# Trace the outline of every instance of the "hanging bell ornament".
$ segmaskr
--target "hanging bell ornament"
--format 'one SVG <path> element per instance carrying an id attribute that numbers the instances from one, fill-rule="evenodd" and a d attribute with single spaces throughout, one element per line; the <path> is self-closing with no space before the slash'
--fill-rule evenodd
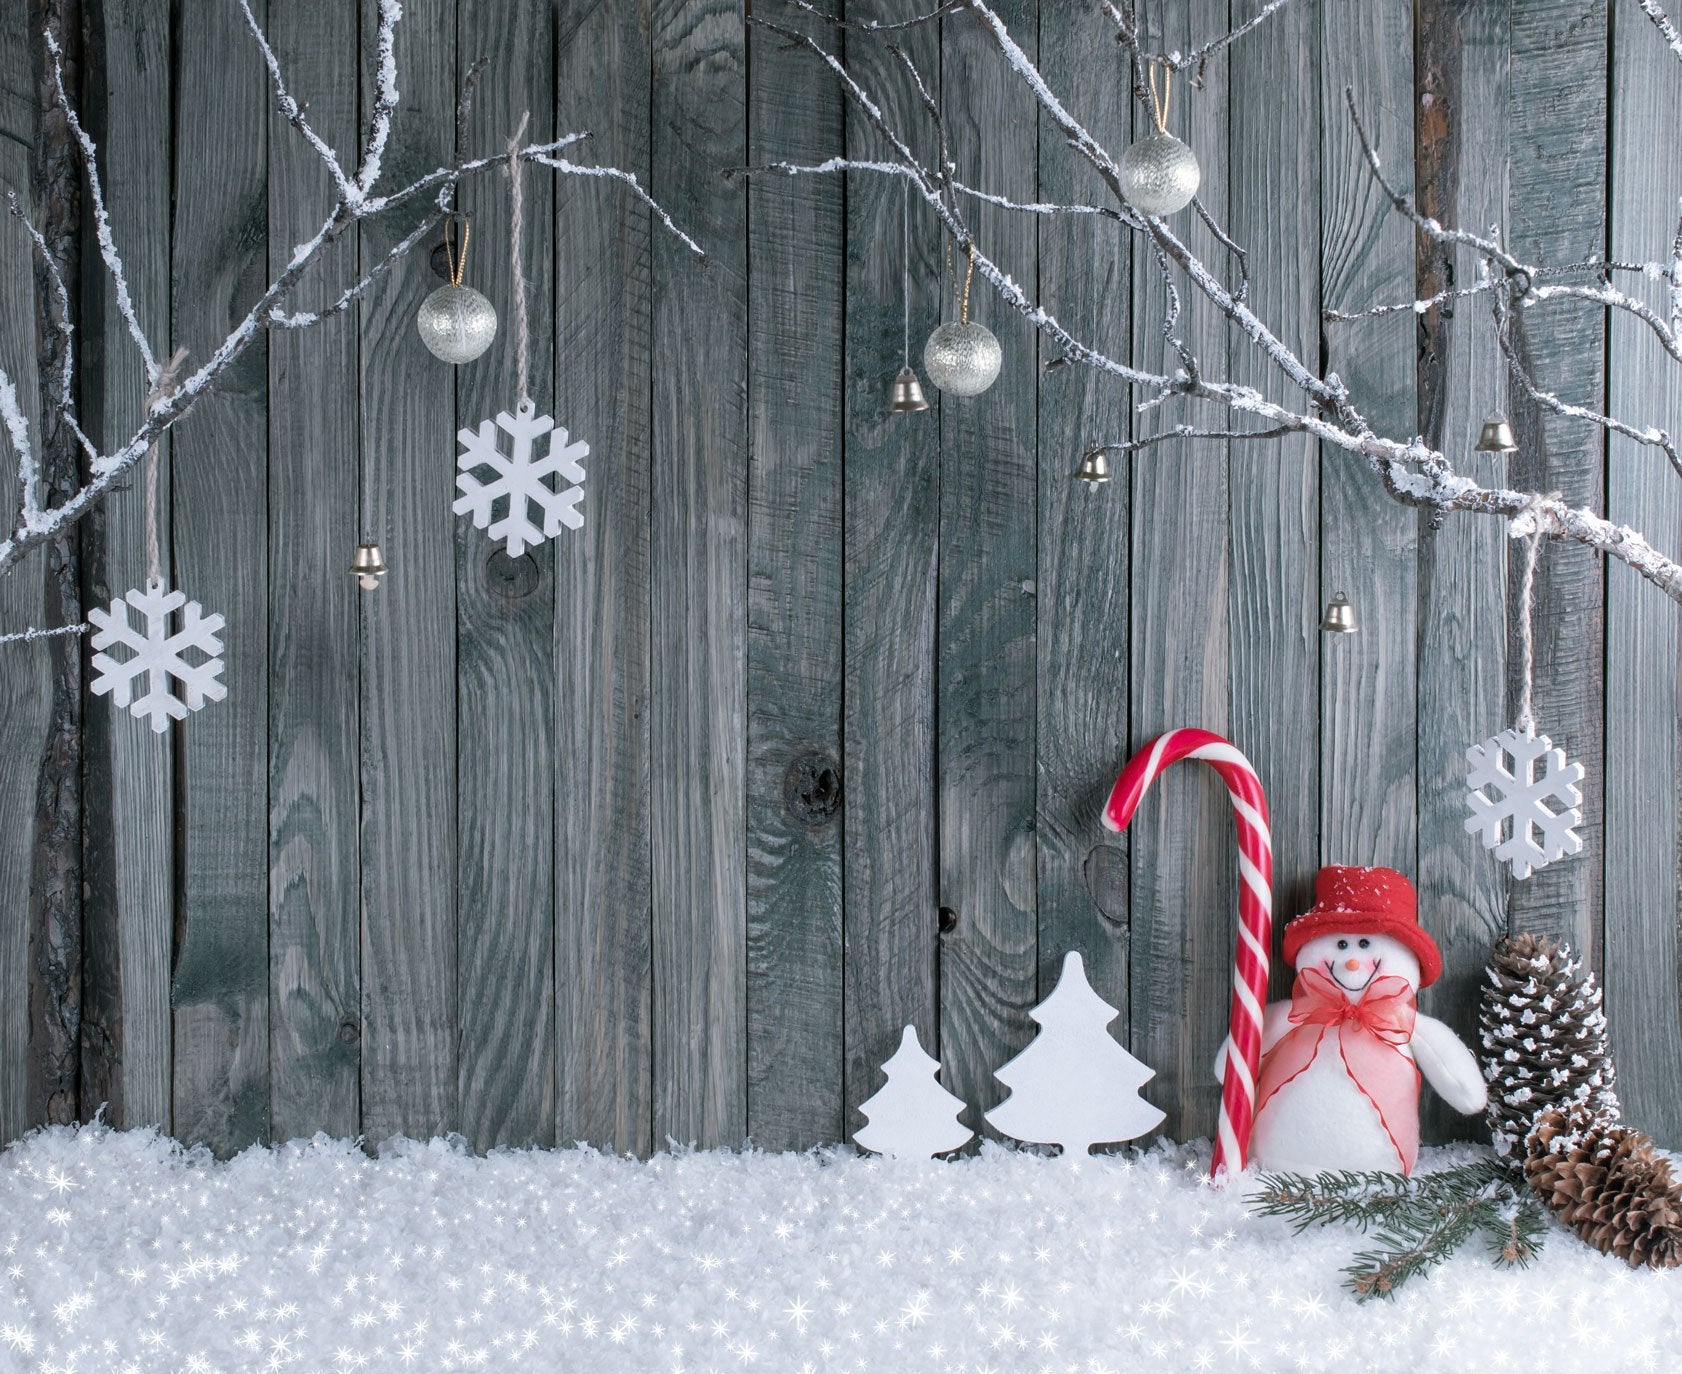
<path id="1" fill-rule="evenodd" d="M 1491 413 L 1484 422 L 1477 442 L 1474 447 L 1476 452 L 1510 453 L 1516 452 L 1518 448 L 1513 430 L 1509 422 L 1498 413 Z"/>
<path id="2" fill-rule="evenodd" d="M 986 391 L 997 380 L 1002 364 L 1002 349 L 996 337 L 983 325 L 972 321 L 947 323 L 938 327 L 930 336 L 925 346 L 923 361 L 931 382 L 943 392 L 960 397 L 973 397 Z"/>
<path id="3" fill-rule="evenodd" d="M 366 591 L 375 590 L 380 584 L 380 580 L 388 571 L 379 544 L 366 543 L 358 546 L 349 571 L 358 578 L 360 587 Z"/>
<path id="4" fill-rule="evenodd" d="M 446 363 L 460 365 L 476 359 L 488 349 L 496 336 L 498 322 L 495 308 L 483 294 L 462 284 L 463 274 L 472 225 L 465 219 L 460 254 L 452 252 L 450 232 L 446 227 L 445 247 L 451 282 L 432 291 L 424 300 L 417 315 L 417 328 L 423 343 L 432 354 Z"/>
<path id="5" fill-rule="evenodd" d="M 1357 633 L 1359 629 L 1354 617 L 1353 608 L 1342 592 L 1338 592 L 1327 604 L 1320 627 L 1323 632 L 1339 634 L 1348 634 Z"/>
<path id="6" fill-rule="evenodd" d="M 1149 73 L 1152 114 L 1156 132 L 1128 146 L 1120 161 L 1121 185 L 1126 199 L 1143 214 L 1157 216 L 1172 214 L 1190 205 L 1200 185 L 1200 169 L 1193 151 L 1183 142 L 1166 131 L 1173 72 L 1163 64 L 1164 78 L 1160 95 L 1157 84 L 1158 64 L 1152 64 Z"/>
<path id="7" fill-rule="evenodd" d="M 1106 454 L 1100 449 L 1093 449 L 1084 454 L 1077 470 L 1076 476 L 1079 480 L 1094 485 L 1104 484 L 1110 481 L 1110 472 Z"/>
<path id="8" fill-rule="evenodd" d="M 890 413 L 908 413 L 926 411 L 929 406 L 916 373 L 911 367 L 905 366 L 898 373 L 892 385 L 888 409 Z"/>

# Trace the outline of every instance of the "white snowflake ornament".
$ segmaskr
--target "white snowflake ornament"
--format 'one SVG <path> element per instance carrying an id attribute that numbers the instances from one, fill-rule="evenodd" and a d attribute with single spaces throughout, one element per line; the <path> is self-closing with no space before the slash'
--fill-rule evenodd
<path id="1" fill-rule="evenodd" d="M 516 413 L 500 412 L 495 419 L 482 421 L 477 429 L 462 428 L 457 435 L 463 451 L 457 457 L 459 495 L 452 506 L 456 514 L 470 513 L 475 527 L 487 529 L 493 539 L 506 540 L 507 556 L 518 559 L 527 549 L 559 534 L 563 527 L 577 531 L 585 523 L 581 505 L 586 474 L 581 462 L 590 452 L 586 442 L 570 441 L 566 429 L 557 428 L 552 416 L 535 414 L 535 406 L 527 399 L 516 406 Z M 511 450 L 505 454 L 499 442 L 499 429 L 512 440 Z M 484 483 L 473 472 L 488 467 L 496 476 Z M 537 441 L 549 435 L 544 457 L 536 457 Z M 557 490 L 549 478 L 557 477 L 572 485 Z"/>
<path id="2" fill-rule="evenodd" d="M 1485 848 L 1494 851 L 1497 858 L 1510 864 L 1513 877 L 1522 880 L 1549 863 L 1580 852 L 1583 845 L 1574 828 L 1581 820 L 1583 766 L 1577 762 L 1567 763 L 1563 751 L 1554 747 L 1550 738 L 1531 729 L 1509 729 L 1465 751 L 1470 768 L 1468 803 L 1473 814 L 1463 823 L 1468 833 L 1478 834 Z"/>
<path id="3" fill-rule="evenodd" d="M 198 601 L 188 601 L 183 592 L 166 590 L 162 581 L 150 580 L 144 589 L 133 589 L 111 603 L 109 610 L 97 607 L 89 612 L 89 620 L 96 629 L 91 645 L 98 651 L 120 646 L 133 652 L 122 661 L 104 652 L 95 652 L 91 662 L 96 675 L 90 685 L 95 695 L 110 693 L 115 704 L 148 721 L 156 734 L 165 732 L 171 719 L 182 719 L 211 700 L 222 701 L 228 692 L 221 680 L 223 645 L 217 633 L 226 625 L 222 614 L 205 615 Z M 130 624 L 128 607 L 133 607 L 142 616 L 139 629 Z M 145 693 L 134 696 L 134 681 L 145 674 Z M 171 634 L 170 618 L 180 610 L 180 629 Z M 202 662 L 190 662 L 184 655 L 192 650 L 205 656 Z M 172 682 L 179 683 L 179 695 L 171 691 Z"/>

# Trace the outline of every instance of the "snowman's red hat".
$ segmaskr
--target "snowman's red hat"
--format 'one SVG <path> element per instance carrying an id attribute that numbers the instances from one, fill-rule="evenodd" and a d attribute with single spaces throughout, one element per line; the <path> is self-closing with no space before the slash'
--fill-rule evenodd
<path id="1" fill-rule="evenodd" d="M 1286 963 L 1294 968 L 1302 946 L 1318 936 L 1341 933 L 1386 935 L 1406 945 L 1419 960 L 1421 988 L 1436 982 L 1442 971 L 1441 953 L 1433 938 L 1418 924 L 1416 891 L 1405 876 L 1389 868 L 1327 865 L 1320 870 L 1315 883 L 1315 903 L 1308 911 L 1286 923 L 1282 949 Z"/>

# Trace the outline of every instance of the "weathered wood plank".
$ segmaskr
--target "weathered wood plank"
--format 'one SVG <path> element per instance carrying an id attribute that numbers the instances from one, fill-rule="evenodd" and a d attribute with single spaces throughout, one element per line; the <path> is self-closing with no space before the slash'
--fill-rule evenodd
<path id="1" fill-rule="evenodd" d="M 473 1146 L 553 1144 L 556 1100 L 553 845 L 557 774 L 553 732 L 554 540 L 515 559 L 463 517 L 456 526 L 458 710 L 458 912 L 461 1131 Z M 503 149 L 525 111 L 528 141 L 549 139 L 554 106 L 551 15 L 547 6 L 524 6 L 508 11 L 464 4 L 458 16 L 458 81 L 477 57 L 490 59 L 477 93 L 469 154 L 486 155 Z M 474 212 L 474 254 L 467 262 L 476 286 L 496 302 L 503 322 L 491 350 L 457 372 L 457 424 L 469 429 L 517 404 L 516 334 L 511 266 L 509 182 L 502 176 L 483 178 L 463 195 Z M 523 172 L 523 248 L 532 400 L 558 427 L 551 440 L 576 426 L 564 398 L 553 392 L 553 175 L 535 167 Z"/>
<path id="2" fill-rule="evenodd" d="M 0 1141 L 9 1141 L 39 1123 L 29 1106 L 30 913 L 34 907 L 37 780 L 49 724 L 52 664 L 44 645 L 12 645 L 0 647 L 0 782 L 0 891 L 9 895 L 0 923 Z M 24 0 L 4 0 L 0 16 L 0 183 L 16 192 L 25 209 L 33 212 L 29 159 L 35 135 L 35 92 Z M 8 632 L 44 624 L 43 557 L 37 553 L 0 582 L 0 625 Z M 0 365 L 15 384 L 33 435 L 39 433 L 35 330 L 11 328 L 0 333 Z M 0 262 L 0 318 L 10 321 L 33 319 L 36 306 L 34 265 L 31 256 L 17 250 Z M 12 519 L 18 509 L 17 463 L 8 443 L 6 461 L 0 465 L 0 508 Z"/>
<path id="3" fill-rule="evenodd" d="M 365 528 L 384 548 L 391 572 L 378 592 L 361 598 L 362 838 L 361 862 L 363 1027 L 361 1092 L 363 1131 L 373 1141 L 398 1131 L 424 1138 L 459 1126 L 456 888 L 456 671 L 454 466 L 454 377 L 420 344 L 414 314 L 437 280 L 417 256 L 365 300 L 361 310 L 362 480 Z M 403 102 L 383 161 L 393 185 L 448 162 L 452 152 L 457 71 L 453 4 L 409 14 L 396 31 Z M 384 220 L 362 228 L 362 263 L 376 262 L 409 224 Z M 372 51 L 376 6 L 362 4 L 362 51 Z M 363 109 L 372 103 L 370 64 L 363 64 Z"/>
<path id="4" fill-rule="evenodd" d="M 1386 865 L 1413 876 L 1416 866 L 1416 704 L 1418 611 L 1415 569 L 1418 516 L 1393 502 L 1365 467 L 1340 451 L 1322 451 L 1321 586 L 1326 595 L 1346 592 L 1361 626 L 1359 636 L 1334 638 L 1323 646 L 1321 680 L 1321 862 Z M 1324 6 L 1320 114 L 1322 134 L 1321 271 L 1324 306 L 1347 311 L 1410 298 L 1414 289 L 1413 236 L 1369 176 L 1343 100 L 1349 86 L 1388 167 L 1404 171 L 1412 165 L 1412 125 L 1401 113 L 1413 107 L 1411 0 L 1381 0 L 1373 4 Z M 1414 322 L 1406 315 L 1326 327 L 1326 364 L 1348 384 L 1370 422 L 1381 433 L 1412 433 L 1417 424 L 1414 390 Z"/>
<path id="5" fill-rule="evenodd" d="M 1051 991 L 1067 950 L 1081 950 L 1089 981 L 1120 1012 L 1116 1026 L 1125 1036 L 1129 1013 L 1128 960 L 1130 934 L 1127 871 L 1129 835 L 1109 836 L 1099 822 L 1108 787 L 1127 754 L 1130 656 L 1124 645 L 1129 606 L 1131 462 L 1114 458 L 1111 483 L 1095 488 L 1073 477 L 1081 453 L 1091 444 L 1128 436 L 1128 388 L 1077 366 L 1042 376 L 1038 411 L 1038 507 L 1036 603 L 1051 609 L 1037 627 L 1036 789 L 1038 993 Z M 1095 217 L 1066 216 L 1049 219 L 1039 229 L 1040 292 L 1047 308 L 1079 337 L 1124 348 L 1131 331 L 1131 242 L 1127 231 Z M 1039 65 L 1048 82 L 1090 128 L 1127 127 L 1131 88 L 1118 79 L 1111 36 L 1101 14 L 1073 9 L 1041 14 Z M 1091 172 L 1049 120 L 1041 116 L 1038 143 L 1038 200 L 1075 203 L 1093 195 Z M 1039 362 L 1050 362 L 1056 351 L 1040 341 Z"/>
<path id="6" fill-rule="evenodd" d="M 1418 884 L 1423 897 L 1421 919 L 1444 953 L 1444 976 L 1421 996 L 1421 1006 L 1475 1044 L 1476 1002 L 1491 944 L 1505 928 L 1509 871 L 1465 831 L 1466 748 L 1513 723 L 1513 705 L 1506 699 L 1507 535 L 1496 521 L 1461 517 L 1422 531 L 1418 575 L 1420 622 L 1432 628 L 1421 640 L 1418 691 Z M 1433 0 L 1417 8 L 1415 176 L 1420 207 L 1445 224 L 1481 226 L 1504 221 L 1506 205 L 1508 7 L 1471 0 Z M 1506 457 L 1472 452 L 1482 419 L 1503 394 L 1505 372 L 1486 310 L 1468 307 L 1450 313 L 1436 311 L 1423 316 L 1418 372 L 1420 431 L 1428 442 L 1454 454 L 1462 472 L 1487 485 L 1505 477 Z M 1477 264 L 1466 254 L 1448 254 L 1422 242 L 1419 249 L 1419 288 L 1428 294 L 1473 278 Z M 1482 1134 L 1480 1122 L 1466 1122 L 1429 1092 L 1421 1102 L 1425 1139 L 1447 1139 Z"/>
<path id="7" fill-rule="evenodd" d="M 645 1154 L 652 1148 L 651 921 L 649 733 L 652 303 L 649 215 L 617 188 L 572 182 L 559 187 L 555 224 L 556 319 L 555 394 L 592 448 L 585 527 L 556 548 L 555 702 L 555 916 L 559 1139 Z M 557 16 L 556 128 L 593 130 L 592 155 L 648 177 L 651 36 L 646 6 L 607 6 L 566 0 Z"/>
<path id="8" fill-rule="evenodd" d="M 360 1130 L 359 799 L 355 766 L 358 735 L 358 594 L 347 568 L 360 537 L 358 464 L 346 454 L 346 439 L 359 433 L 358 340 L 354 315 L 304 332 L 280 331 L 269 344 L 270 566 L 285 571 L 271 583 L 269 641 L 269 863 L 272 1133 L 279 1140 L 325 1131 L 347 1137 Z M 358 147 L 359 24 L 353 7 L 324 11 L 277 4 L 272 10 L 267 31 L 292 89 L 306 101 L 314 128 L 346 157 Z M 336 191 L 319 158 L 276 111 L 269 121 L 269 271 L 275 274 L 318 227 Z M 357 246 L 353 230 L 311 283 L 312 300 L 329 300 L 356 280 Z"/>
<path id="9" fill-rule="evenodd" d="M 718 173 L 745 160 L 746 78 L 742 13 L 724 0 L 654 0 L 653 13 L 652 176 L 653 194 L 712 252 L 704 274 L 680 245 L 663 235 L 653 242 L 654 308 L 651 731 L 654 1007 L 654 1137 L 716 1146 L 739 1142 L 746 1131 L 745 616 L 747 487 L 745 191 Z"/>
<path id="10" fill-rule="evenodd" d="M 940 901 L 958 917 L 941 944 L 940 990 L 942 1082 L 976 1110 L 986 1111 L 1006 1094 L 991 1072 L 1026 1045 L 1034 1032 L 1026 1011 L 1037 999 L 1037 889 L 1034 768 L 1037 600 L 1036 451 L 1037 342 L 1026 321 L 982 290 L 971 291 L 970 314 L 996 333 L 1005 363 L 994 387 L 974 399 L 946 397 L 940 401 L 941 438 L 937 750 Z M 1037 120 L 1031 95 L 978 25 L 946 25 L 941 48 L 941 105 L 960 179 L 1000 195 L 1029 201 L 1037 188 Z M 991 257 L 1020 280 L 1035 280 L 1037 227 L 1031 219 L 982 204 L 966 206 L 972 231 Z M 1038 46 L 1034 6 L 1010 2 L 997 12 L 1030 56 Z M 955 248 L 945 283 L 961 293 L 966 264 Z M 959 317 L 952 295 L 939 318 Z"/>
<path id="11" fill-rule="evenodd" d="M 748 891 L 747 1072 L 749 1134 L 764 1149 L 799 1148 L 840 1139 L 843 1132 L 841 720 L 842 675 L 841 384 L 844 255 L 841 184 L 834 179 L 765 180 L 750 188 L 748 225 L 750 470 L 748 572 Z M 751 34 L 752 93 L 748 151 L 752 160 L 823 160 L 842 146 L 841 98 L 833 80 L 773 34 Z"/>
<path id="12" fill-rule="evenodd" d="M 175 868 L 172 740 L 139 725 L 106 698 L 85 711 L 85 915 L 91 957 L 84 966 L 86 1040 L 103 1034 L 105 1071 L 85 1057 L 83 1094 L 89 1104 L 108 1103 L 107 1119 L 121 1126 L 171 1125 L 172 1020 L 169 993 L 174 935 Z M 89 12 L 88 45 L 96 58 L 87 66 L 89 130 L 101 151 L 104 187 L 139 317 L 152 339 L 163 345 L 170 336 L 171 78 L 169 15 L 153 7 L 101 6 Z M 108 451 L 138 425 L 149 386 L 144 363 L 130 341 L 111 294 L 104 283 L 83 303 L 82 399 L 91 438 Z M 82 544 L 90 603 L 105 603 L 146 579 L 143 485 L 137 481 L 107 501 L 85 524 Z M 162 556 L 169 560 L 170 440 L 160 446 L 159 512 Z"/>
<path id="13" fill-rule="evenodd" d="M 267 775 L 267 346 L 259 340 L 225 373 L 217 395 L 173 435 L 174 584 L 227 621 L 222 634 L 226 697 L 180 724 L 181 930 L 172 993 L 174 1028 L 173 1126 L 176 1136 L 231 1153 L 269 1133 L 268 810 L 263 780 Z M 175 340 L 201 359 L 224 338 L 250 304 L 267 275 L 267 117 L 270 101 L 266 71 L 238 10 L 211 0 L 190 0 L 181 14 L 177 63 L 188 74 L 176 93 L 172 327 Z"/>
<path id="14" fill-rule="evenodd" d="M 1676 781 L 1682 760 L 1678 703 L 1678 607 L 1618 564 L 1608 570 L 1605 769 L 1605 984 L 1608 1016 L 1626 1116 L 1668 1147 L 1682 1146 L 1682 1047 L 1679 1038 L 1682 961 L 1678 955 L 1678 807 Z M 1614 25 L 1611 172 L 1611 254 L 1662 259 L 1676 223 L 1676 188 L 1670 176 L 1653 174 L 1653 155 L 1682 120 L 1682 67 L 1647 24 L 1623 9 Z M 1619 311 L 1612 318 L 1607 376 L 1610 413 L 1676 430 L 1682 399 L 1676 368 L 1651 345 L 1639 323 Z M 1608 514 L 1671 545 L 1682 525 L 1682 488 L 1660 455 L 1615 437 L 1610 444 L 1607 489 Z M 1636 279 L 1630 285 L 1664 312 L 1663 284 Z"/>
<path id="15" fill-rule="evenodd" d="M 1275 928 L 1310 904 L 1319 851 L 1318 786 L 1321 744 L 1318 694 L 1307 689 L 1320 674 L 1322 589 L 1319 582 L 1320 473 L 1316 446 L 1304 435 L 1229 446 L 1232 582 L 1229 595 L 1231 650 L 1231 735 L 1255 765 L 1271 801 Z M 1299 270 L 1320 255 L 1320 206 L 1314 197 L 1282 194 L 1282 188 L 1315 186 L 1320 176 L 1319 16 L 1314 6 L 1298 4 L 1277 13 L 1210 67 L 1209 89 L 1196 100 L 1225 100 L 1230 111 L 1228 230 L 1249 252 L 1250 304 L 1300 357 L 1317 362 L 1321 328 L 1318 274 Z M 1303 399 L 1258 351 L 1240 347 L 1231 352 L 1234 378 L 1298 407 Z M 1283 90 L 1296 109 L 1291 118 L 1253 118 L 1276 101 Z M 1288 991 L 1292 971 L 1275 965 L 1274 986 Z"/>
<path id="16" fill-rule="evenodd" d="M 940 441 L 938 412 L 887 414 L 888 388 L 904 357 L 904 288 L 911 289 L 911 357 L 921 373 L 920 347 L 948 297 L 940 283 L 940 243 L 931 215 L 912 207 L 909 274 L 901 257 L 901 191 L 876 175 L 854 175 L 846 186 L 844 645 L 845 659 L 843 785 L 845 968 L 844 984 L 846 1136 L 864 1123 L 856 1108 L 881 1082 L 880 1066 L 895 1051 L 903 1025 L 914 1024 L 931 1055 L 939 1043 L 937 972 L 939 932 L 935 875 L 934 688 Z M 899 128 L 918 118 L 916 101 L 879 43 L 854 43 L 848 58 Z M 926 25 L 900 35 L 904 50 L 924 73 L 939 70 L 938 34 Z M 856 154 L 881 152 L 881 141 L 855 109 L 846 112 L 846 146 Z M 849 5 L 849 18 L 902 18 L 899 8 L 879 0 L 868 9 Z"/>
<path id="17" fill-rule="evenodd" d="M 1607 6 L 1600 0 L 1529 0 L 1510 6 L 1508 229 L 1514 252 L 1532 261 L 1571 262 L 1606 240 Z M 1536 579 L 1536 711 L 1545 728 L 1584 766 L 1583 860 L 1551 865 L 1509 891 L 1509 919 L 1514 929 L 1552 935 L 1599 963 L 1604 895 L 1605 582 L 1603 561 L 1578 545 L 1560 542 L 1545 549 Z M 1601 429 L 1545 413 L 1510 387 L 1508 404 L 1521 449 L 1511 460 L 1511 478 L 1524 489 L 1562 492 L 1574 506 L 1605 509 L 1605 444 Z M 1526 311 L 1518 316 L 1516 336 L 1533 375 L 1572 403 L 1605 407 L 1605 322 L 1599 310 L 1553 311 L 1530 326 Z M 1509 661 L 1508 701 L 1515 701 L 1516 654 Z"/>
<path id="18" fill-rule="evenodd" d="M 1156 1070 L 1150 1099 L 1169 1114 L 1164 1129 L 1184 1139 L 1213 1133 L 1220 1091 L 1209 1070 L 1227 1028 L 1238 864 L 1230 805 L 1211 770 L 1189 766 L 1169 771 L 1131 827 L 1132 942 L 1130 955 L 1132 1051 Z M 1224 442 L 1175 440 L 1158 446 L 1134 466 L 1131 679 L 1133 748 L 1167 728 L 1192 725 L 1228 734 L 1230 712 L 1228 455 Z M 1174 100 L 1170 130 L 1190 144 L 1205 171 L 1200 196 L 1217 221 L 1227 212 L 1228 129 L 1224 101 L 1196 96 Z M 1134 356 L 1155 371 L 1179 365 L 1162 338 L 1164 283 L 1153 259 L 1140 253 L 1134 263 Z M 1207 8 L 1178 0 L 1145 12 L 1147 50 L 1183 48 L 1211 24 Z M 1229 350 L 1224 317 L 1182 292 L 1186 308 L 1177 331 L 1208 368 L 1224 373 Z M 1174 218 L 1175 227 L 1204 261 L 1216 261 L 1222 249 L 1187 209 Z M 1179 420 L 1214 420 L 1213 415 L 1150 412 L 1134 421 L 1141 434 Z M 1151 127 L 1149 113 L 1134 104 L 1133 133 L 1141 138 Z"/>

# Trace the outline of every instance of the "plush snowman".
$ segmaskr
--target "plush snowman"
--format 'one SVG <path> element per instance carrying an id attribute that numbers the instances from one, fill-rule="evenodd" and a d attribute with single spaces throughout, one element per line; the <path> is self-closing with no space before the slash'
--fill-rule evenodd
<path id="1" fill-rule="evenodd" d="M 1266 1007 L 1250 1160 L 1263 1171 L 1311 1174 L 1335 1169 L 1412 1173 L 1419 1146 L 1418 1095 L 1421 1074 L 1447 1103 L 1463 1114 L 1479 1113 L 1486 1106 L 1486 1088 L 1474 1055 L 1445 1024 L 1417 1011 L 1417 992 L 1440 976 L 1442 959 L 1434 940 L 1418 925 L 1415 890 L 1404 876 L 1391 869 L 1327 866 L 1317 876 L 1315 905 L 1284 928 L 1284 958 L 1297 971 L 1291 998 Z M 1216 1072 L 1224 1070 L 1224 1046 Z"/>

